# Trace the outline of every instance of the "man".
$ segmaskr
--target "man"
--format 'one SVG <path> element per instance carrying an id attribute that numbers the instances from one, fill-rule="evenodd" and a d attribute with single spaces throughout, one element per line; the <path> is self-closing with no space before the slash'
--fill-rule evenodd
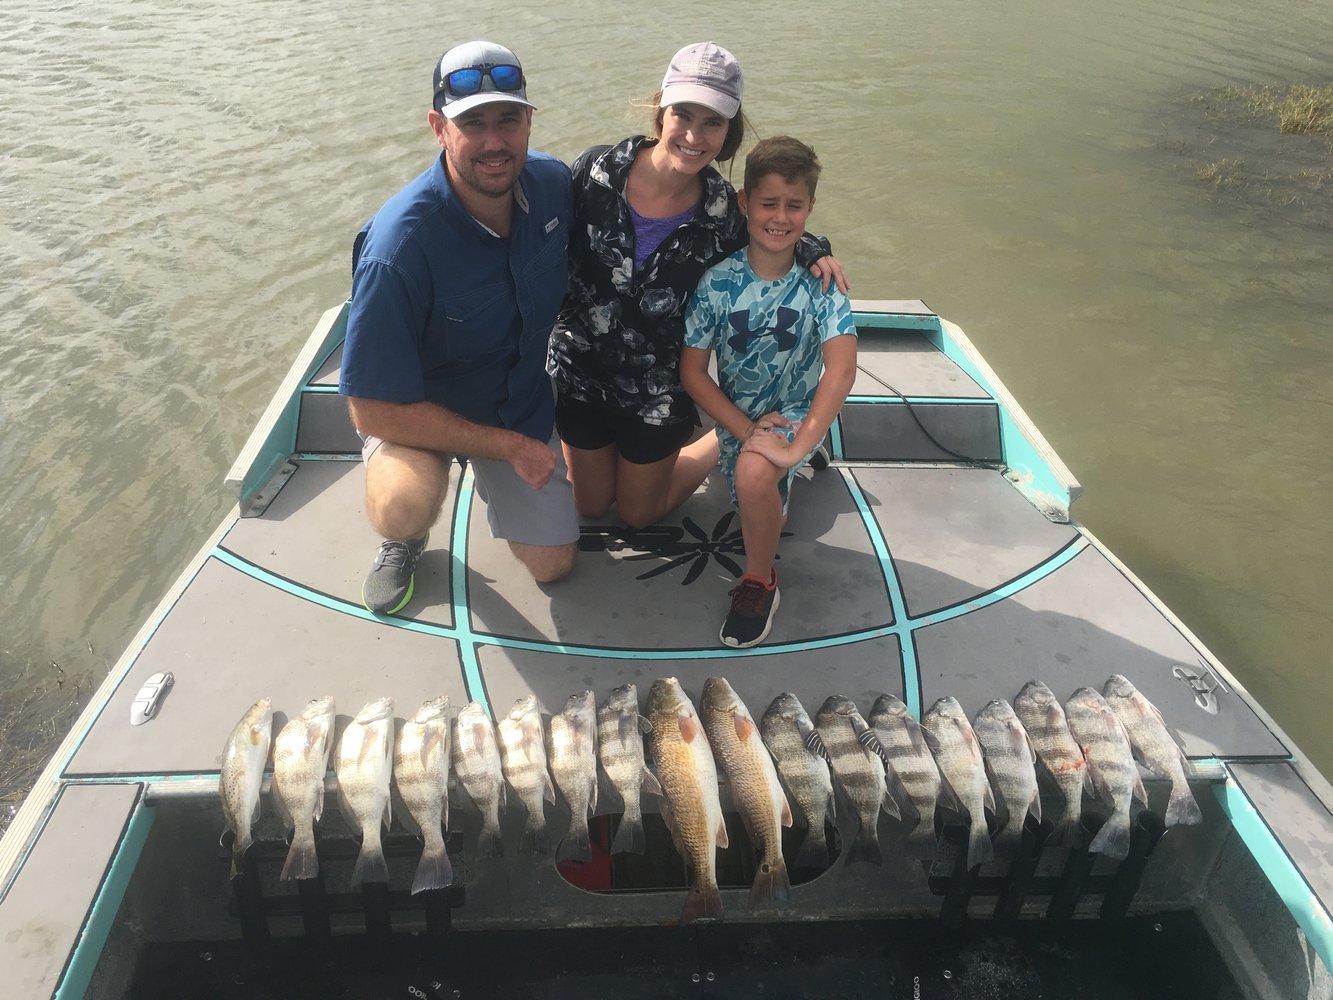
<path id="1" fill-rule="evenodd" d="M 476 40 L 445 51 L 433 73 L 433 107 L 426 118 L 443 152 L 434 164 L 385 204 L 358 237 L 340 388 L 364 445 L 367 513 L 384 540 L 363 586 L 363 603 L 373 613 L 396 614 L 412 599 L 415 567 L 445 501 L 451 457 L 468 457 L 494 536 L 505 540 L 537 582 L 552 582 L 569 574 L 575 557 L 578 528 L 563 458 L 554 432 L 553 395 L 544 367 L 547 343 L 566 289 L 566 242 L 572 210 L 569 169 L 552 157 L 528 151 L 532 112 L 520 63 L 509 48 Z"/>

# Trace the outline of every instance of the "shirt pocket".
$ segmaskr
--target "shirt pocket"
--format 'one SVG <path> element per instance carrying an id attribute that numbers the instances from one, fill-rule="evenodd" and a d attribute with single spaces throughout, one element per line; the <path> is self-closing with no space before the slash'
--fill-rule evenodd
<path id="1" fill-rule="evenodd" d="M 436 364 L 467 365 L 505 354 L 512 350 L 517 309 L 512 286 L 507 281 L 479 286 L 441 299 L 437 304 L 437 315 L 442 321 L 442 336 L 426 347 Z"/>

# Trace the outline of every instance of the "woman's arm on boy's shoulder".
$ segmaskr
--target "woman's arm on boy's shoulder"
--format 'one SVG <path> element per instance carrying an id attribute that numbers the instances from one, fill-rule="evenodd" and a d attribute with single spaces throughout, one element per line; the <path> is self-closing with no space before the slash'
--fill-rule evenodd
<path id="1" fill-rule="evenodd" d="M 790 442 L 782 434 L 756 433 L 745 444 L 743 450 L 756 451 L 781 468 L 789 468 L 800 463 L 822 441 L 846 400 L 856 377 L 857 336 L 853 335 L 839 335 L 826 340 L 822 345 L 823 369 L 809 412 Z"/>

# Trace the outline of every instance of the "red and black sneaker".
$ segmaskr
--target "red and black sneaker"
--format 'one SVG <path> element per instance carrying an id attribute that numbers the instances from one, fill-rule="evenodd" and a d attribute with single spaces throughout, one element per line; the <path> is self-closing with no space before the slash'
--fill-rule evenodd
<path id="1" fill-rule="evenodd" d="M 781 601 L 774 569 L 770 583 L 749 575 L 743 576 L 737 586 L 730 591 L 732 601 L 730 610 L 720 632 L 721 643 L 731 647 L 746 648 L 759 644 L 769 633 L 773 616 Z"/>

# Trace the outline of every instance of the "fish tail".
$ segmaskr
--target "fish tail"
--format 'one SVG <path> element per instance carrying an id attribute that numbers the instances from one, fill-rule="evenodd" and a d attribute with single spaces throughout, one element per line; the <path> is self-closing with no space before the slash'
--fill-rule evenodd
<path id="1" fill-rule="evenodd" d="M 1054 846 L 1065 847 L 1073 847 L 1077 846 L 1080 834 L 1081 812 L 1081 799 L 1076 797 L 1066 803 L 1064 814 L 1052 835 L 1051 842 Z"/>
<path id="2" fill-rule="evenodd" d="M 812 868 L 823 869 L 828 867 L 829 861 L 829 851 L 823 822 L 817 824 L 811 823 L 798 851 L 795 865 L 798 869 L 803 868 Z"/>
<path id="3" fill-rule="evenodd" d="M 610 849 L 611 854 L 628 853 L 643 855 L 646 849 L 646 842 L 641 811 L 636 807 L 632 811 L 627 807 L 622 817 Z"/>
<path id="4" fill-rule="evenodd" d="M 480 857 L 489 858 L 500 858 L 504 855 L 502 836 L 498 824 L 488 823 L 482 828 L 478 840 L 477 849 Z"/>
<path id="5" fill-rule="evenodd" d="M 541 855 L 549 853 L 549 837 L 544 816 L 530 812 L 519 842 L 519 852 Z"/>
<path id="6" fill-rule="evenodd" d="M 700 920 L 720 920 L 722 916 L 722 901 L 720 891 L 715 883 L 710 885 L 697 887 L 691 886 L 682 914 L 682 923 L 689 923 Z"/>
<path id="7" fill-rule="evenodd" d="M 558 850 L 556 860 L 583 863 L 591 860 L 592 854 L 588 821 L 586 813 L 581 816 L 571 816 L 570 827 Z"/>
<path id="8" fill-rule="evenodd" d="M 760 861 L 749 897 L 752 903 L 775 902 L 787 902 L 790 896 L 790 881 L 784 858 L 779 853 L 773 861 Z"/>
<path id="9" fill-rule="evenodd" d="M 877 865 L 882 865 L 883 861 L 882 853 L 878 838 L 878 832 L 873 821 L 862 822 L 857 834 L 847 851 L 847 865 L 859 862 L 866 862 Z"/>
<path id="10" fill-rule="evenodd" d="M 308 830 L 298 829 L 294 834 L 280 877 L 283 880 L 297 879 L 302 880 L 314 878 L 318 875 L 319 868 L 318 857 L 312 829 Z"/>
<path id="11" fill-rule="evenodd" d="M 442 838 L 438 844 L 426 843 L 411 889 L 411 894 L 416 894 L 420 892 L 447 888 L 452 884 L 454 876 L 452 865 Z"/>
<path id="12" fill-rule="evenodd" d="M 389 875 L 380 840 L 378 822 L 363 837 L 361 847 L 355 865 L 350 884 L 354 889 L 364 882 L 377 882 L 388 883 Z"/>
<path id="13" fill-rule="evenodd" d="M 995 849 L 989 835 L 986 823 L 983 816 L 977 816 L 971 821 L 967 862 L 969 869 L 992 861 L 995 856 Z"/>
<path id="14" fill-rule="evenodd" d="M 906 839 L 906 849 L 912 856 L 924 859 L 932 857 L 938 851 L 938 842 L 935 832 L 934 822 L 933 817 L 923 817 L 911 831 Z"/>
<path id="15" fill-rule="evenodd" d="M 1197 802 L 1187 784 L 1183 782 L 1173 784 L 1164 818 L 1166 827 L 1177 825 L 1196 825 L 1202 823 L 1202 814 Z"/>
<path id="16" fill-rule="evenodd" d="M 1089 853 L 1098 853 L 1115 860 L 1124 860 L 1129 854 L 1131 836 L 1128 821 L 1118 816 L 1113 816 L 1105 822 L 1088 847 Z"/>

